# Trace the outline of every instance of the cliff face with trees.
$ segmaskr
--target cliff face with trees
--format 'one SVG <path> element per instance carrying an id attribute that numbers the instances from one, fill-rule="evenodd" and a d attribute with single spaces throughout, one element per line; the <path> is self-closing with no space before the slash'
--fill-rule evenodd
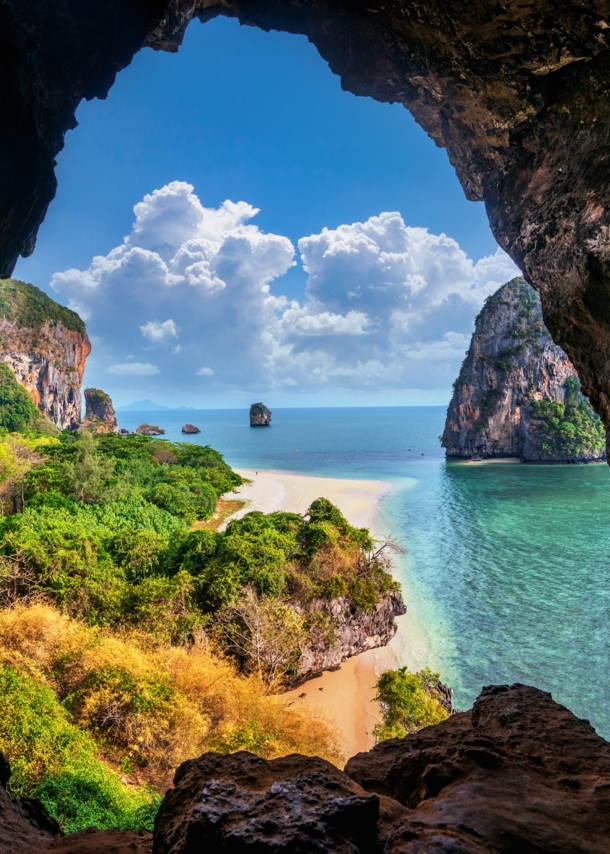
<path id="1" fill-rule="evenodd" d="M 602 424 L 580 391 L 580 384 L 574 368 L 563 350 L 553 342 L 544 325 L 538 294 L 520 277 L 504 285 L 488 299 L 476 320 L 473 336 L 454 388 L 441 441 L 448 457 L 469 458 L 518 457 L 526 461 L 597 461 L 605 459 L 605 438 Z"/>
<path id="2" fill-rule="evenodd" d="M 60 429 L 77 428 L 81 417 L 81 385 L 86 359 L 91 349 L 84 323 L 76 313 L 54 301 L 33 285 L 10 279 L 0 282 L 0 360 L 9 367 L 19 384 L 25 388 L 38 410 Z"/>

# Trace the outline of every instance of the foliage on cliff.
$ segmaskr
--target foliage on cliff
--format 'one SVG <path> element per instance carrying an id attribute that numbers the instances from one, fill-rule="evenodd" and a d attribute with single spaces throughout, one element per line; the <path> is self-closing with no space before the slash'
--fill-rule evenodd
<path id="1" fill-rule="evenodd" d="M 449 456 L 466 458 L 475 455 L 485 457 L 517 456 L 527 461 L 555 460 L 559 461 L 603 459 L 605 454 L 600 422 L 583 396 L 573 367 L 564 351 L 553 342 L 544 324 L 539 296 L 521 277 L 505 284 L 487 299 L 475 322 L 475 331 L 454 388 L 441 441 Z"/>
<path id="2" fill-rule="evenodd" d="M 0 427 L 9 432 L 18 432 L 22 433 L 39 432 L 53 435 L 57 433 L 56 428 L 40 413 L 26 390 L 18 383 L 9 367 L 4 362 L 0 362 Z"/>
<path id="3" fill-rule="evenodd" d="M 187 443 L 172 443 L 141 436 L 93 435 L 88 431 L 51 438 L 28 438 L 15 433 L 0 437 L 0 689 L 12 713 L 0 721 L 0 742 L 15 769 L 15 793 L 39 796 L 67 830 L 89 825 L 135 827 L 151 818 L 158 797 L 150 786 L 167 786 L 177 764 L 206 750 L 226 752 L 245 749 L 270 757 L 293 752 L 317 754 L 338 762 L 338 753 L 328 726 L 278 701 L 271 693 L 298 664 L 301 644 L 311 631 L 323 632 L 332 644 L 332 626 L 324 609 L 308 606 L 346 595 L 357 608 L 372 608 L 382 594 L 397 587 L 388 573 L 384 548 L 375 545 L 368 531 L 351 526 L 335 506 L 323 498 L 313 503 L 306 515 L 250 513 L 221 532 L 192 525 L 193 520 L 211 517 L 218 497 L 243 482 L 214 449 Z"/>
<path id="4" fill-rule="evenodd" d="M 57 303 L 38 288 L 28 283 L 13 279 L 0 280 L 0 315 L 10 321 L 14 321 L 18 327 L 32 330 L 36 332 L 47 322 L 52 325 L 60 323 L 68 330 L 74 331 L 82 335 L 85 335 L 85 324 L 76 312 Z"/>
<path id="5" fill-rule="evenodd" d="M 550 458 L 569 458 L 578 459 L 584 455 L 602 451 L 605 446 L 605 432 L 600 418 L 593 410 L 588 401 L 582 394 L 578 377 L 571 377 L 566 380 L 564 404 L 557 401 L 532 401 L 530 405 L 531 415 L 533 421 L 530 427 L 540 442 L 543 453 Z"/>
<path id="6" fill-rule="evenodd" d="M 329 726 L 265 693 L 259 679 L 239 675 L 233 666 L 199 636 L 188 648 L 155 643 L 143 631 L 115 633 L 71 619 L 45 603 L 0 610 L 0 685 L 4 708 L 0 720 L 0 743 L 13 768 L 12 794 L 39 797 L 67 832 L 86 827 L 151 827 L 161 791 L 169 786 L 177 764 L 211 750 L 225 753 L 248 749 L 268 758 L 293 753 L 320 755 L 338 764 L 340 756 Z"/>
<path id="7" fill-rule="evenodd" d="M 406 666 L 396 670 L 389 670 L 382 674 L 377 683 L 377 699 L 382 705 L 382 722 L 376 725 L 373 732 L 378 741 L 394 738 L 402 738 L 423 728 L 439 723 L 449 717 L 449 713 L 442 704 L 438 687 L 441 675 L 434 673 L 428 668 L 412 674 Z"/>

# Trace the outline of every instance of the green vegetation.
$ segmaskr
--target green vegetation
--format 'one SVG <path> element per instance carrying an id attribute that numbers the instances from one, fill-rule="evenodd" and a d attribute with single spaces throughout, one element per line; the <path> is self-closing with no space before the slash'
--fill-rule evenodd
<path id="1" fill-rule="evenodd" d="M 580 382 L 575 375 L 567 379 L 564 385 L 565 393 L 565 404 L 555 401 L 531 401 L 530 409 L 533 422 L 532 426 L 541 444 L 542 451 L 552 459 L 577 459 L 600 453 L 605 445 L 605 432 L 601 421 L 581 392 Z"/>
<path id="2" fill-rule="evenodd" d="M 371 609 L 385 593 L 398 588 L 388 572 L 387 545 L 375 543 L 366 529 L 354 528 L 327 499 L 317 499 L 305 514 L 251 512 L 219 532 L 212 522 L 219 497 L 243 483 L 215 449 L 188 443 L 174 443 L 143 436 L 93 435 L 87 431 L 51 437 L 4 432 L 0 437 L 0 688 L 7 713 L 0 718 L 0 745 L 14 766 L 13 793 L 39 797 L 67 831 L 90 825 L 126 827 L 150 826 L 160 791 L 169 784 L 176 765 L 207 750 L 231 751 L 249 748 L 268 758 L 294 752 L 321 755 L 340 763 L 340 756 L 328 725 L 282 703 L 273 696 L 299 668 L 302 646 L 313 636 L 332 644 L 335 630 L 329 600 L 344 595 L 356 608 Z"/>
<path id="3" fill-rule="evenodd" d="M 12 764 L 11 794 L 39 798 L 68 833 L 86 827 L 151 828 L 161 792 L 170 785 L 176 766 L 211 749 L 223 753 L 247 749 L 269 758 L 296 752 L 322 756 L 338 764 L 342 760 L 329 727 L 267 694 L 256 676 L 243 676 L 202 638 L 188 647 L 153 644 L 145 632 L 129 633 L 89 627 L 44 603 L 0 609 L 0 688 L 4 710 L 0 718 L 0 745 Z"/>
<path id="4" fill-rule="evenodd" d="M 85 325 L 77 313 L 57 303 L 39 289 L 32 285 L 18 280 L 8 279 L 0 281 L 0 314 L 10 321 L 15 321 L 18 327 L 30 329 L 36 332 L 48 321 L 52 324 L 60 323 L 68 330 L 77 332 L 82 335 L 85 333 Z"/>
<path id="5" fill-rule="evenodd" d="M 409 671 L 406 666 L 394 671 L 390 670 L 382 674 L 377 683 L 377 699 L 382 704 L 382 722 L 374 728 L 374 734 L 378 741 L 394 738 L 402 738 L 425 727 L 439 723 L 449 717 L 449 713 L 440 701 L 441 695 L 439 690 L 440 674 L 435 674 L 427 668 L 414 674 Z"/>
<path id="6" fill-rule="evenodd" d="M 0 717 L 0 743 L 11 758 L 11 791 L 13 795 L 28 795 L 40 799 L 67 833 L 92 825 L 102 829 L 112 827 L 139 829 L 145 827 L 151 830 L 160 795 L 144 786 L 132 790 L 121 784 L 116 774 L 97 757 L 97 745 L 90 735 L 70 722 L 68 714 L 50 687 L 10 666 L 2 666 L 0 670 L 0 690 L 3 700 L 3 713 Z"/>

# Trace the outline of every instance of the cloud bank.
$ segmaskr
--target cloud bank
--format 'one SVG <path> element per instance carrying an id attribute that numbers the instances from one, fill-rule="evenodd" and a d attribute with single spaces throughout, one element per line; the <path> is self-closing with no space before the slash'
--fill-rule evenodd
<path id="1" fill-rule="evenodd" d="M 51 284 L 85 320 L 97 343 L 88 366 L 87 382 L 104 383 L 119 399 L 135 392 L 200 405 L 216 395 L 281 392 L 283 396 L 371 394 L 384 390 L 390 397 L 405 389 L 449 391 L 468 343 L 474 317 L 487 296 L 519 271 L 501 250 L 474 263 L 452 238 L 405 225 L 400 213 L 390 212 L 299 239 L 297 254 L 307 278 L 301 301 L 282 296 L 282 277 L 298 262 L 294 245 L 284 236 L 265 233 L 250 222 L 259 211 L 245 202 L 226 201 L 218 208 L 204 208 L 189 183 L 173 182 L 147 196 L 134 207 L 135 219 L 130 235 L 107 255 L 94 257 L 88 270 L 71 269 L 54 275 Z"/>

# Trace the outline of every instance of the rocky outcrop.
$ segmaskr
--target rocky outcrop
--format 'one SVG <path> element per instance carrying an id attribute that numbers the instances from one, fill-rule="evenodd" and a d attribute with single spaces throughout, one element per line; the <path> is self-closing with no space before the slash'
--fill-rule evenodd
<path id="1" fill-rule="evenodd" d="M 193 424 L 187 423 L 182 428 L 182 433 L 187 434 L 197 434 L 201 432 L 201 430 Z"/>
<path id="2" fill-rule="evenodd" d="M 155 826 L 153 854 L 198 854 L 203 850 L 231 852 L 344 852 L 348 854 L 517 854 L 606 854 L 610 837 L 610 745 L 598 736 L 592 727 L 552 700 L 550 695 L 525 685 L 485 687 L 471 711 L 455 714 L 443 723 L 402 739 L 393 739 L 349 760 L 344 773 L 323 760 L 296 755 L 268 761 L 244 752 L 228 756 L 208 754 L 178 767 L 173 787 L 164 798 Z"/>
<path id="3" fill-rule="evenodd" d="M 544 325 L 538 294 L 522 279 L 515 279 L 503 286 L 487 300 L 476 321 L 470 347 L 454 386 L 441 443 L 448 457 L 469 458 L 518 457 L 527 461 L 598 461 L 606 458 L 601 424 L 580 394 L 575 369 L 562 349 L 553 342 Z M 577 427 L 571 426 L 572 433 L 560 436 L 563 422 L 554 427 L 551 417 L 545 422 L 541 417 L 545 409 L 537 401 L 558 402 L 562 410 L 574 398 Z M 570 395 L 571 382 L 575 386 Z"/>
<path id="4" fill-rule="evenodd" d="M 610 0 L 539 0 L 535 3 L 440 0 L 399 0 L 384 4 L 320 0 L 123 0 L 66 5 L 65 0 L 6 0 L 0 5 L 2 72 L 0 88 L 0 275 L 10 275 L 18 256 L 32 254 L 38 228 L 57 189 L 53 170 L 67 130 L 76 126 L 75 114 L 81 99 L 105 98 L 117 74 L 141 47 L 177 51 L 189 22 L 196 16 L 203 22 L 222 14 L 236 18 L 243 24 L 307 35 L 348 92 L 405 105 L 437 145 L 445 147 L 468 199 L 484 201 L 493 234 L 541 294 L 545 321 L 554 339 L 566 351 L 578 371 L 584 391 L 607 425 L 610 421 L 610 337 L 607 307 L 610 303 L 610 161 L 607 156 L 610 121 L 610 103 L 606 95 L 610 82 Z"/>
<path id="5" fill-rule="evenodd" d="M 272 412 L 261 402 L 251 404 L 249 416 L 250 420 L 250 426 L 270 426 L 272 418 Z"/>
<path id="6" fill-rule="evenodd" d="M 395 618 L 406 613 L 406 607 L 401 595 L 397 590 L 383 595 L 372 610 L 365 610 L 357 607 L 353 601 L 347 596 L 334 599 L 329 602 L 315 601 L 308 609 L 308 614 L 313 612 L 325 618 L 318 623 L 314 620 L 314 626 L 308 634 L 308 640 L 301 648 L 302 656 L 295 681 L 302 681 L 319 672 L 336 667 L 349 658 L 367 650 L 384 646 L 393 638 L 397 630 Z"/>
<path id="7" fill-rule="evenodd" d="M 77 314 L 55 302 L 33 285 L 14 280 L 0 281 L 0 359 L 9 366 L 18 382 L 27 390 L 40 412 L 48 418 L 60 429 L 75 429 L 81 421 L 81 386 L 86 360 L 91 348 L 84 324 Z"/>
<path id="8" fill-rule="evenodd" d="M 86 429 L 90 429 L 95 434 L 109 433 L 117 432 L 118 428 L 115 411 L 110 396 L 100 389 L 89 388 L 84 391 L 86 406 L 86 412 L 82 427 Z"/>
<path id="9" fill-rule="evenodd" d="M 142 423 L 144 424 L 139 425 L 134 432 L 141 434 L 141 435 L 152 436 L 164 435 L 166 431 L 158 426 L 151 425 L 147 423 Z"/>

